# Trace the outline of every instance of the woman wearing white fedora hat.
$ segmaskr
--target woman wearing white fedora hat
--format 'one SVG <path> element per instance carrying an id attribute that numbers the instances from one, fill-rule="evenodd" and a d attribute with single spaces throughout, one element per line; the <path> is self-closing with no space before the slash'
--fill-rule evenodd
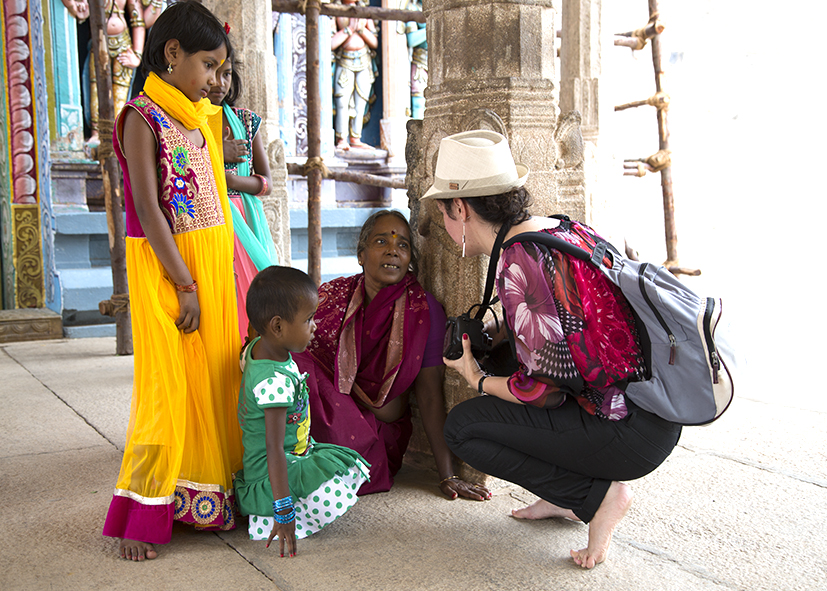
<path id="1" fill-rule="evenodd" d="M 482 129 L 449 136 L 441 141 L 433 185 L 421 198 L 438 200 L 448 234 L 462 247 L 463 256 L 497 255 L 496 286 L 519 369 L 509 376 L 487 376 L 471 352 L 470 340 L 464 334 L 462 358 L 444 363 L 461 374 L 482 396 L 463 401 L 449 412 L 444 432 L 451 451 L 474 468 L 519 485 L 541 497 L 534 503 L 511 514 L 520 519 L 566 518 L 589 523 L 588 547 L 570 552 L 576 564 L 589 569 L 606 559 L 613 530 L 625 515 L 633 499 L 630 487 L 624 482 L 647 475 L 664 461 L 678 442 L 681 428 L 635 406 L 618 386 L 643 374 L 643 360 L 631 310 L 620 292 L 592 266 L 533 242 L 517 242 L 501 249 L 503 242 L 523 232 L 547 232 L 577 245 L 583 241 L 574 222 L 561 224 L 555 219 L 530 216 L 528 212 L 530 197 L 524 186 L 530 170 L 514 161 L 506 139 L 500 134 Z"/>

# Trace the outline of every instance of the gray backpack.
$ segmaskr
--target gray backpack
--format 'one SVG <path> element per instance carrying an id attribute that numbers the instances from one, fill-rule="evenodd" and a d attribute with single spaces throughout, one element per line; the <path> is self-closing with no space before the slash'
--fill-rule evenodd
<path id="1" fill-rule="evenodd" d="M 506 242 L 504 248 L 516 242 L 534 242 L 589 262 L 601 270 L 610 281 L 619 287 L 634 311 L 648 372 L 646 381 L 628 382 L 625 393 L 638 406 L 672 422 L 684 425 L 702 425 L 711 423 L 727 409 L 733 399 L 733 383 L 730 367 L 734 366 L 734 356 L 723 335 L 716 332 L 721 320 L 722 304 L 720 299 L 698 296 L 679 281 L 664 267 L 630 260 L 622 256 L 615 248 L 584 225 L 571 221 L 565 216 L 551 216 L 561 220 L 561 224 L 578 233 L 585 242 L 594 244 L 593 253 L 545 232 L 530 232 L 519 234 Z M 602 262 L 606 256 L 612 261 L 611 269 Z"/>

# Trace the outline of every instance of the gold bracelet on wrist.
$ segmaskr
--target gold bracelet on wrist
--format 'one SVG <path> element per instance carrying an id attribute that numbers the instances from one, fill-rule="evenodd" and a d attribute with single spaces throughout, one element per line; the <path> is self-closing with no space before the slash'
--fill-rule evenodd
<path id="1" fill-rule="evenodd" d="M 454 480 L 459 479 L 459 476 L 455 475 L 452 475 L 440 481 L 439 486 L 440 486 L 444 483 L 450 480 Z"/>

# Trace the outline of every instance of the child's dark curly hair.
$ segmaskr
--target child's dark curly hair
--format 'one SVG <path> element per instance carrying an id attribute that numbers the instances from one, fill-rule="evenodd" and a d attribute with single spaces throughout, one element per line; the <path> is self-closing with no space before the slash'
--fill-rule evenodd
<path id="1" fill-rule="evenodd" d="M 265 334 L 267 325 L 276 315 L 289 322 L 293 320 L 303 302 L 309 300 L 318 293 L 316 284 L 306 273 L 294 268 L 279 266 L 270 266 L 259 272 L 252 281 L 247 294 L 246 309 L 249 321 L 253 328 L 260 334 Z"/>

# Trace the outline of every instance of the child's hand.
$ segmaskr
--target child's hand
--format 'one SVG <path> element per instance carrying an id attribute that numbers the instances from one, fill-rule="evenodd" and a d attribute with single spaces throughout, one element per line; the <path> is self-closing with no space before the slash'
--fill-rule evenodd
<path id="1" fill-rule="evenodd" d="M 224 162 L 238 163 L 243 162 L 246 158 L 248 154 L 246 144 L 248 143 L 243 139 L 233 139 L 231 132 L 229 127 L 226 127 L 223 139 Z"/>
<path id="2" fill-rule="evenodd" d="M 295 519 L 287 524 L 282 524 L 275 522 L 272 530 L 265 547 L 269 548 L 271 542 L 277 534 L 279 538 L 279 544 L 280 556 L 284 558 L 286 547 L 289 557 L 294 557 L 297 552 L 297 547 L 295 533 Z"/>
<path id="3" fill-rule="evenodd" d="M 196 292 L 178 292 L 178 296 L 180 308 L 179 316 L 175 322 L 176 327 L 186 333 L 191 333 L 198 329 L 200 321 L 200 307 Z"/>

